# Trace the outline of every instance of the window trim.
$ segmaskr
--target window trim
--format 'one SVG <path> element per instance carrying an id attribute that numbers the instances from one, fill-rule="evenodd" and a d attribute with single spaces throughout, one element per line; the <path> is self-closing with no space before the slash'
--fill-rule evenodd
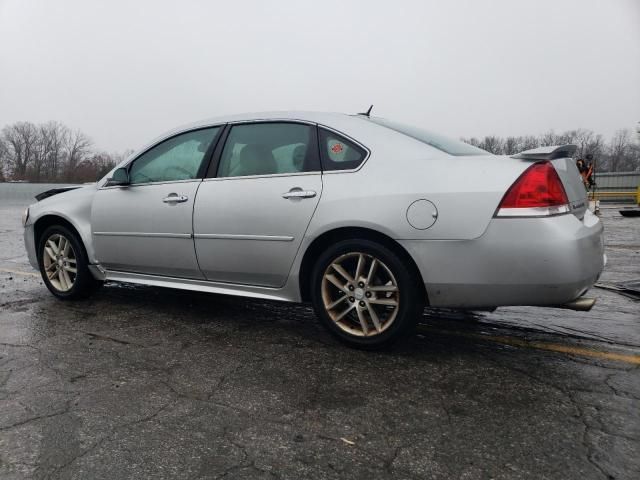
<path id="1" fill-rule="evenodd" d="M 350 169 L 330 170 L 322 170 L 323 175 L 332 174 L 352 173 L 361 170 L 371 156 L 371 151 L 368 147 L 352 137 L 336 129 L 323 124 L 318 124 L 318 129 L 322 128 L 326 130 L 334 133 L 357 145 L 365 151 L 365 155 L 358 167 Z M 322 156 L 321 149 L 323 148 L 320 142 L 320 133 L 319 130 L 317 135 L 318 141 L 318 146 L 321 164 L 322 162 Z"/>
<path id="2" fill-rule="evenodd" d="M 254 120 L 243 120 L 228 122 L 225 129 L 223 138 L 221 138 L 218 144 L 203 180 L 205 181 L 216 180 L 251 179 L 256 178 L 279 177 L 309 175 L 323 174 L 320 156 L 320 151 L 316 152 L 319 169 L 311 171 L 252 175 L 225 177 L 218 176 L 221 157 L 229 135 L 234 126 L 257 124 L 282 124 L 282 123 L 303 125 L 311 127 L 311 137 L 309 145 L 313 145 L 314 141 L 316 145 L 319 145 L 318 132 L 316 123 L 308 121 L 293 119 L 256 119 Z"/>
<path id="3" fill-rule="evenodd" d="M 212 143 L 206 151 L 195 178 L 189 179 L 136 183 L 125 186 L 131 188 L 142 186 L 192 182 L 202 180 L 209 165 L 212 157 L 226 127 L 227 123 L 217 123 L 212 125 L 201 126 L 180 131 L 165 137 L 151 145 L 120 167 L 118 168 L 126 168 L 129 173 L 134 162 L 153 149 L 165 142 L 182 135 L 203 130 L 215 128 L 220 128 L 213 140 Z M 107 189 L 122 188 L 122 186 L 108 186 L 102 185 L 99 189 Z"/>

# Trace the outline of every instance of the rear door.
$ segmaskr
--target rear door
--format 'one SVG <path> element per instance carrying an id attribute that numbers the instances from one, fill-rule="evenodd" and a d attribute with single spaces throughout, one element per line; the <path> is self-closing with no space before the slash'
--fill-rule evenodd
<path id="1" fill-rule="evenodd" d="M 127 166 L 131 185 L 104 187 L 97 192 L 92 207 L 92 235 L 97 259 L 106 269 L 121 271 L 187 278 L 203 278 L 197 263 L 192 235 L 192 217 L 194 202 L 206 162 L 210 157 L 221 127 L 211 127 L 177 135 L 155 146 L 138 157 Z"/>
<path id="2" fill-rule="evenodd" d="M 194 211 L 194 239 L 198 261 L 205 278 L 210 281 L 277 287 L 284 285 L 297 252 L 322 193 L 322 178 L 318 156 L 316 125 L 296 122 L 254 122 L 230 125 L 224 145 L 220 147 L 219 160 L 199 189 Z"/>

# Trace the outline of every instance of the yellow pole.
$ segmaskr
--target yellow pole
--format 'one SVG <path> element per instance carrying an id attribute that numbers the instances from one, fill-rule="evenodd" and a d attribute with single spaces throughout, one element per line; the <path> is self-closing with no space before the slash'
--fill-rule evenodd
<path id="1" fill-rule="evenodd" d="M 636 202 L 640 207 L 640 185 L 639 185 L 636 192 Z"/>

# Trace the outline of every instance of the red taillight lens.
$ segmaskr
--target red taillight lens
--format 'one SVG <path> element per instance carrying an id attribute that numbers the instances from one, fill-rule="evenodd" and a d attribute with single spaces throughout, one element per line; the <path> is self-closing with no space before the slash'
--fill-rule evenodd
<path id="1" fill-rule="evenodd" d="M 549 162 L 545 162 L 535 163 L 522 174 L 509 189 L 500 204 L 499 209 L 551 207 L 565 205 L 569 204 L 567 196 L 561 181 L 553 165 Z"/>

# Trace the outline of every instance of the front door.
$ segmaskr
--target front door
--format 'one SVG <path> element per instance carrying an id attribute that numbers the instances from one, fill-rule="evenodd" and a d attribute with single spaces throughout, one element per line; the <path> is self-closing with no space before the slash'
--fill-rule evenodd
<path id="1" fill-rule="evenodd" d="M 111 270 L 188 278 L 203 278 L 196 259 L 193 240 L 192 217 L 195 197 L 201 181 L 202 170 L 212 151 L 220 128 L 214 127 L 180 134 L 162 142 L 139 156 L 128 166 L 130 185 L 119 187 L 104 187 L 98 191 L 93 203 L 91 215 L 93 242 L 97 259 L 107 270 Z"/>
<path id="2" fill-rule="evenodd" d="M 322 178 L 320 170 L 315 126 L 290 122 L 264 122 L 233 125 L 226 140 L 214 178 L 205 179 L 199 189 L 194 212 L 194 237 L 199 264 L 207 280 L 222 282 L 277 287 L 283 286 L 322 192 Z"/>

